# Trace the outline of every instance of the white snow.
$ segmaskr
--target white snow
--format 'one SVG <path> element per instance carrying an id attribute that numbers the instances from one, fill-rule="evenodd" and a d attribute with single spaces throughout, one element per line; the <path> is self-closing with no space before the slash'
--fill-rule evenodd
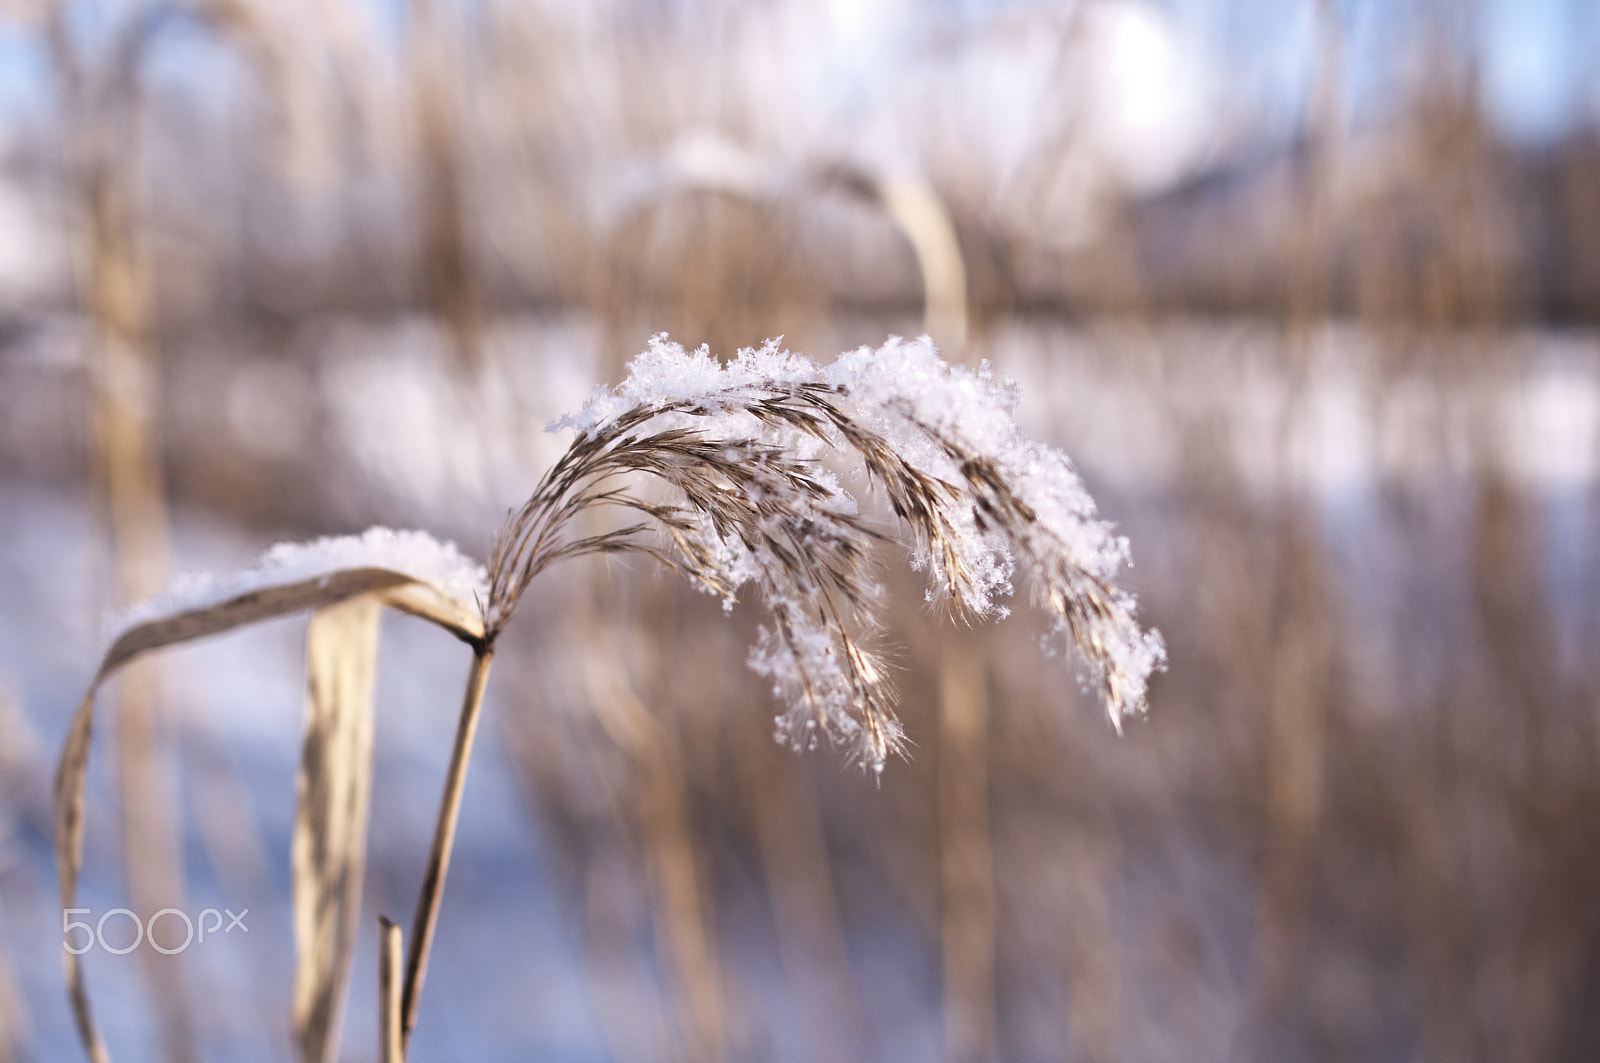
<path id="1" fill-rule="evenodd" d="M 129 608 L 108 624 L 108 638 L 114 638 L 133 626 L 158 617 L 205 607 L 255 590 L 305 581 L 353 568 L 380 568 L 395 571 L 427 584 L 469 609 L 488 597 L 486 572 L 481 564 L 462 554 L 452 542 L 441 543 L 425 532 L 374 527 L 359 535 L 321 538 L 304 543 L 286 542 L 269 547 L 255 566 L 221 578 L 208 574 L 187 574 L 176 579 L 164 594 Z"/>

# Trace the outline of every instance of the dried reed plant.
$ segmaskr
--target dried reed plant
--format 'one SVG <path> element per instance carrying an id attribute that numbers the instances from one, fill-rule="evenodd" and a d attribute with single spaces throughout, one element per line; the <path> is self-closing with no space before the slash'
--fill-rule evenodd
<path id="1" fill-rule="evenodd" d="M 1023 438 L 1011 417 L 1016 395 L 992 375 L 950 367 L 924 342 L 853 351 L 826 369 L 770 344 L 721 368 L 704 349 L 690 353 L 658 336 L 620 389 L 597 396 L 581 414 L 560 421 L 581 434 L 495 539 L 484 630 L 490 643 L 508 620 L 532 578 L 558 560 L 593 553 L 645 552 L 731 604 L 744 584 L 757 583 L 771 617 L 750 662 L 791 706 L 779 721 L 779 736 L 797 748 L 812 748 L 821 736 L 851 746 L 857 760 L 878 772 L 902 741 L 884 665 L 868 643 L 880 594 L 868 545 L 890 536 L 864 515 L 840 481 L 854 476 L 881 493 L 913 546 L 913 564 L 929 576 L 929 597 L 968 617 L 999 615 L 1018 567 L 1060 632 L 1081 652 L 1113 723 L 1143 708 L 1147 676 L 1164 659 L 1160 637 L 1138 627 L 1133 598 L 1112 582 L 1128 547 L 1101 522 L 1065 456 Z M 564 534 L 577 513 L 614 505 L 645 519 L 575 540 Z M 672 490 L 677 500 L 662 500 L 618 476 L 643 472 Z"/>
<path id="2" fill-rule="evenodd" d="M 1129 549 L 1100 519 L 1065 455 L 1023 437 L 1014 420 L 1015 389 L 988 372 L 952 367 L 925 341 L 859 349 L 824 367 L 770 343 L 725 364 L 657 337 L 632 365 L 628 380 L 553 427 L 576 429 L 577 437 L 496 535 L 486 571 L 418 533 L 371 532 L 363 537 L 280 548 L 263 567 L 223 585 L 192 589 L 139 612 L 112 643 L 70 732 L 57 777 L 57 838 L 63 906 L 72 906 L 82 856 L 84 788 L 96 689 L 116 669 L 144 652 L 290 612 L 317 610 L 308 632 L 308 712 L 295 827 L 296 1031 L 303 1060 L 332 1059 L 358 904 L 370 777 L 372 694 L 379 606 L 389 605 L 433 621 L 473 647 L 474 655 L 402 975 L 395 988 L 396 931 L 385 928 L 384 1038 L 404 1052 L 414 1026 L 494 646 L 537 575 L 559 561 L 586 555 L 645 554 L 733 606 L 742 587 L 755 584 L 769 617 L 748 660 L 787 705 L 777 721 L 777 739 L 799 750 L 834 743 L 875 774 L 904 743 L 886 663 L 873 644 L 883 592 L 875 577 L 874 543 L 903 540 L 929 583 L 928 598 L 966 619 L 1006 614 L 1002 601 L 1019 575 L 1081 661 L 1115 725 L 1144 708 L 1148 676 L 1165 662 L 1160 634 L 1140 628 L 1133 598 L 1113 581 Z M 96 1060 L 108 1058 L 90 1012 L 79 959 L 68 954 L 68 981 L 85 1046 Z M 892 526 L 861 506 L 849 488 L 883 497 Z M 610 510 L 626 521 L 601 532 L 581 515 Z"/>

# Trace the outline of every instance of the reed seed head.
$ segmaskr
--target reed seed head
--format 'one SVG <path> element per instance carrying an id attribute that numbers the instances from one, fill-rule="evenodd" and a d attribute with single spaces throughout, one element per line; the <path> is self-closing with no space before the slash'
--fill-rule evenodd
<path id="1" fill-rule="evenodd" d="M 847 745 L 860 762 L 878 772 L 904 742 L 884 664 L 871 647 L 883 594 L 874 576 L 873 543 L 893 538 L 908 543 L 914 568 L 927 573 L 929 601 L 946 601 L 967 618 L 998 616 L 1019 571 L 1058 632 L 1078 650 L 1114 724 L 1144 709 L 1147 679 L 1166 659 L 1160 635 L 1139 627 L 1133 597 L 1113 582 L 1129 548 L 1103 521 L 1064 454 L 1024 437 L 1014 421 L 1015 390 L 988 371 L 950 366 L 926 340 L 859 349 L 824 367 L 770 343 L 721 365 L 703 348 L 690 352 L 658 335 L 616 389 L 603 389 L 580 411 L 551 427 L 578 432 L 572 444 L 496 536 L 489 564 L 490 590 L 484 621 L 490 639 L 508 622 L 527 584 L 548 565 L 567 557 L 624 551 L 649 554 L 731 605 L 742 587 L 755 585 L 769 615 L 749 659 L 787 706 L 776 722 L 779 740 L 806 749 L 824 739 Z M 575 532 L 577 516 L 603 507 L 623 510 L 627 522 L 605 532 Z M 894 522 L 869 519 L 846 486 L 882 499 Z"/>

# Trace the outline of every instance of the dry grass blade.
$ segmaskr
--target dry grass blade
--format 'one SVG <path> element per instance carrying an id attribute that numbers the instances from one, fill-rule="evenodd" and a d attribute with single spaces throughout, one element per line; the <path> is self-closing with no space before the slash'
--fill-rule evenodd
<path id="1" fill-rule="evenodd" d="M 948 209 L 935 191 L 923 182 L 903 177 L 879 180 L 875 189 L 884 208 L 912 245 L 924 289 L 924 328 L 942 344 L 965 344 L 969 327 L 966 271 L 954 224 Z"/>
<path id="2" fill-rule="evenodd" d="M 945 1032 L 945 1060 L 956 1061 L 992 1059 L 996 1056 L 995 942 L 996 908 L 992 847 L 988 819 L 988 698 L 985 653 L 981 644 L 947 635 L 940 640 L 938 803 L 940 841 Z"/>
<path id="3" fill-rule="evenodd" d="M 380 1063 L 402 1063 L 404 1056 L 402 1026 L 402 982 L 403 944 L 401 928 L 386 918 L 380 915 L 379 1012 Z"/>
<path id="4" fill-rule="evenodd" d="M 611 629 L 592 611 L 586 611 L 580 635 L 583 676 L 593 714 L 609 737 L 629 755 L 638 779 L 637 804 L 655 916 L 656 939 L 679 1015 L 680 1054 L 709 1063 L 724 1058 L 727 1019 L 716 941 L 706 916 L 706 892 L 690 810 L 689 780 L 674 726 L 654 715 L 640 698 L 628 674 L 622 651 Z"/>
<path id="5" fill-rule="evenodd" d="M 309 623 L 306 636 L 307 696 L 302 758 L 298 777 L 292 847 L 292 890 L 297 961 L 292 994 L 293 1028 L 302 1062 L 323 1063 L 336 1058 L 340 1023 L 354 944 L 364 870 L 373 742 L 373 694 L 379 642 L 380 601 L 369 594 L 318 610 Z"/>
<path id="6" fill-rule="evenodd" d="M 95 681 L 96 687 L 127 662 L 143 653 L 225 632 L 265 620 L 327 606 L 364 593 L 381 593 L 387 605 L 438 624 L 468 642 L 482 637 L 482 626 L 465 605 L 399 571 L 374 566 L 346 569 L 293 582 L 247 591 L 216 603 L 175 611 L 136 625 L 120 634 L 105 654 Z"/>
<path id="7" fill-rule="evenodd" d="M 399 569 L 367 566 L 346 568 L 254 587 L 215 602 L 171 609 L 129 627 L 113 640 L 73 718 L 57 768 L 54 791 L 56 852 L 61 907 L 74 908 L 83 854 L 87 772 L 98 690 L 119 668 L 144 653 L 228 631 L 263 620 L 331 606 L 362 595 L 375 595 L 381 602 L 437 623 L 465 641 L 478 642 L 484 629 L 467 604 Z M 106 1063 L 110 1057 L 92 1015 L 80 957 L 67 951 L 64 958 L 69 994 L 81 1041 L 93 1063 Z"/>

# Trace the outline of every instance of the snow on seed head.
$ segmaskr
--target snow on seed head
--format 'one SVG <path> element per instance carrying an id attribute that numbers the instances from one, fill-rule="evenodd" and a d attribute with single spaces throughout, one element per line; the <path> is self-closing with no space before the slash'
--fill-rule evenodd
<path id="1" fill-rule="evenodd" d="M 972 616 L 1000 616 L 1019 575 L 1066 642 L 1077 648 L 1114 724 L 1144 707 L 1148 676 L 1166 661 L 1160 635 L 1139 627 L 1134 599 L 1112 582 L 1128 556 L 1128 544 L 1105 523 L 1065 455 L 1023 435 L 1015 421 L 1017 388 L 985 366 L 975 370 L 949 365 L 926 339 L 851 350 L 825 368 L 773 341 L 720 364 L 705 347 L 689 351 L 657 334 L 617 388 L 600 389 L 583 409 L 551 426 L 579 432 L 567 454 L 501 533 L 491 563 L 491 626 L 505 621 L 531 575 L 557 557 L 623 550 L 646 551 L 729 601 L 742 586 L 755 585 L 771 616 L 749 660 L 789 707 L 779 721 L 779 737 L 799 747 L 814 744 L 818 733 L 849 745 L 863 762 L 877 770 L 902 741 L 884 668 L 867 646 L 881 595 L 866 546 L 875 538 L 902 537 L 930 584 L 930 596 Z M 573 541 L 562 534 L 577 512 L 596 505 L 619 506 L 645 519 L 625 529 Z M 616 482 L 642 477 L 662 483 L 676 499 L 664 504 Z M 862 484 L 882 501 L 878 509 L 863 512 L 842 484 Z M 888 528 L 864 515 L 886 509 L 896 519 Z"/>

